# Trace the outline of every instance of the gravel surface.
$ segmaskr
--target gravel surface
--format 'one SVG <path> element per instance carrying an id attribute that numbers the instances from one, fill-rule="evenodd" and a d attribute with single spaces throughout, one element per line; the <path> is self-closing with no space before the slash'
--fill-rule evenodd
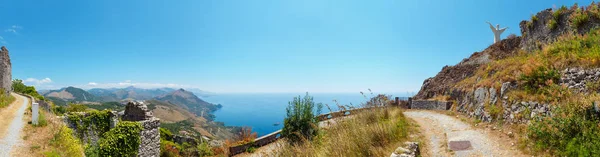
<path id="1" fill-rule="evenodd" d="M 504 140 L 501 140 L 499 136 L 493 134 L 486 130 L 474 128 L 469 124 L 458 119 L 444 114 L 428 111 L 413 110 L 404 112 L 405 116 L 416 121 L 420 127 L 421 131 L 426 137 L 429 140 L 427 144 L 429 148 L 427 152 L 422 152 L 424 156 L 505 156 L 525 156 L 523 154 Z M 472 146 L 470 149 L 458 151 L 450 152 L 448 148 L 448 143 L 451 141 L 470 141 Z"/>
<path id="2" fill-rule="evenodd" d="M 16 99 L 20 99 L 24 101 L 14 101 L 17 102 L 22 102 L 22 104 L 11 104 L 14 105 L 21 105 L 18 109 L 16 114 L 9 126 L 0 126 L 1 127 L 8 127 L 7 134 L 2 138 L 0 138 L 0 157 L 6 157 L 10 156 L 11 149 L 18 144 L 21 140 L 21 132 L 25 124 L 23 120 L 24 114 L 27 107 L 29 103 L 29 100 L 21 95 L 13 94 L 14 95 Z"/>

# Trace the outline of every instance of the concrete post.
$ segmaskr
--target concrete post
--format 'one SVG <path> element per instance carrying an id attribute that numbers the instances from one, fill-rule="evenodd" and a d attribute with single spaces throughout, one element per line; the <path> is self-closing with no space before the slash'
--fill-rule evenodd
<path id="1" fill-rule="evenodd" d="M 34 125 L 38 125 L 39 111 L 39 104 L 37 103 L 32 103 L 32 124 Z"/>

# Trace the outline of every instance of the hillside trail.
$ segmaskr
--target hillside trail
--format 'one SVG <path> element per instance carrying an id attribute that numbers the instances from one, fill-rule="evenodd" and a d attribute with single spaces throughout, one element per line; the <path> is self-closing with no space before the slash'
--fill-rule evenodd
<path id="1" fill-rule="evenodd" d="M 11 105 L 5 108 L 0 111 L 0 157 L 6 157 L 10 156 L 10 152 L 15 146 L 21 142 L 21 133 L 24 126 L 26 122 L 23 120 L 25 111 L 27 108 L 30 100 L 23 96 L 17 94 L 11 93 L 16 99 Z"/>
<path id="2" fill-rule="evenodd" d="M 404 111 L 405 116 L 414 120 L 418 123 L 427 143 L 425 144 L 428 149 L 422 152 L 422 156 L 457 156 L 461 157 L 466 156 L 524 156 L 510 140 L 507 136 L 503 137 L 489 130 L 471 127 L 473 126 L 454 117 L 432 111 L 414 110 L 410 110 L 405 112 Z M 471 146 L 464 150 L 460 149 L 454 151 L 450 151 L 450 147 L 458 148 L 466 148 L 465 145 L 460 144 L 451 146 L 451 141 L 461 143 L 470 142 Z"/>

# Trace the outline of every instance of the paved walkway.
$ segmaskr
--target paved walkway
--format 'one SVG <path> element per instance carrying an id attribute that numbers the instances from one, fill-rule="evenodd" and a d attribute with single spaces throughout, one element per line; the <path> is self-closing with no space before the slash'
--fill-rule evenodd
<path id="1" fill-rule="evenodd" d="M 10 153 L 15 146 L 21 142 L 21 134 L 22 130 L 25 125 L 25 123 L 23 119 L 25 111 L 28 106 L 30 100 L 25 97 L 17 94 L 11 93 L 16 99 L 14 103 L 10 106 L 16 107 L 16 110 L 8 110 L 12 107 L 7 107 L 7 109 L 8 113 L 2 113 L 8 115 L 13 115 L 13 117 L 8 119 L 3 119 L 4 121 L 8 121 L 11 123 L 4 126 L 0 126 L 0 128 L 4 129 L 5 135 L 0 136 L 0 157 L 6 157 L 10 156 Z M 13 105 L 18 105 L 14 106 Z"/>

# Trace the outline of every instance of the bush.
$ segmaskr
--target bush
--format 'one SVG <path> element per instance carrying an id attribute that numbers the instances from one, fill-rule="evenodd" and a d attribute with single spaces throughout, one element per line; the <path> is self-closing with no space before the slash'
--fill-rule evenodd
<path id="1" fill-rule="evenodd" d="M 58 150 L 54 150 L 47 152 L 43 153 L 48 156 L 61 156 L 78 157 L 82 157 L 83 155 L 84 150 L 79 139 L 75 138 L 73 135 L 73 131 L 67 127 L 65 126 L 61 126 L 59 132 L 56 133 L 50 143 L 53 146 Z"/>
<path id="2" fill-rule="evenodd" d="M 5 107 L 9 105 L 17 99 L 11 95 L 7 95 L 4 90 L 0 90 L 0 108 L 1 108 Z"/>
<path id="3" fill-rule="evenodd" d="M 37 91 L 34 86 L 26 86 L 23 82 L 22 80 L 16 79 L 14 81 L 13 79 L 12 85 L 13 91 L 17 93 L 26 94 L 32 96 L 37 99 L 40 100 L 45 100 L 45 98 L 37 92 Z"/>
<path id="4" fill-rule="evenodd" d="M 547 27 L 551 29 L 552 30 L 556 29 L 558 25 L 556 20 L 552 19 L 551 18 L 547 24 Z"/>
<path id="5" fill-rule="evenodd" d="M 581 8 L 577 8 L 574 13 L 572 13 L 570 17 L 571 23 L 571 24 L 573 27 L 574 28 L 579 29 L 581 26 L 589 21 L 589 15 L 585 12 L 583 12 Z"/>
<path id="6" fill-rule="evenodd" d="M 295 97 L 293 101 L 291 101 L 286 109 L 287 114 L 284 120 L 284 126 L 281 135 L 287 138 L 289 142 L 294 143 L 303 142 L 301 141 L 310 140 L 317 135 L 318 131 L 318 120 L 315 116 L 320 114 L 323 105 L 319 103 L 315 111 L 315 104 L 312 97 L 307 94 L 303 98 Z M 314 114 L 316 110 L 316 115 Z"/>
<path id="7" fill-rule="evenodd" d="M 160 143 L 160 148 L 161 152 L 160 156 L 163 157 L 176 157 L 180 156 L 180 150 L 182 150 L 181 146 L 171 141 L 161 140 Z"/>
<path id="8" fill-rule="evenodd" d="M 600 113 L 595 111 L 593 105 L 581 108 L 582 107 L 576 107 L 577 104 L 573 104 L 555 110 L 554 117 L 533 121 L 527 131 L 527 136 L 534 142 L 534 150 L 539 151 L 549 150 L 553 154 L 561 156 L 592 156 L 600 154 L 600 126 L 598 125 L 600 122 Z"/>
<path id="9" fill-rule="evenodd" d="M 142 132 L 142 127 L 140 123 L 136 122 L 120 121 L 116 127 L 105 133 L 102 138 L 98 141 L 99 149 L 99 156 L 137 156 L 138 150 L 141 142 L 140 135 L 141 130 Z"/>
<path id="10" fill-rule="evenodd" d="M 47 126 L 48 123 L 45 116 L 44 112 L 38 111 L 39 112 L 38 123 L 37 125 L 33 125 L 37 127 L 42 127 Z"/>
<path id="11" fill-rule="evenodd" d="M 213 151 L 212 152 L 212 148 L 207 144 L 209 143 L 203 142 L 201 144 L 197 145 L 197 149 L 199 156 L 211 156 L 215 155 Z"/>
<path id="12" fill-rule="evenodd" d="M 523 82 L 523 86 L 527 91 L 535 93 L 541 88 L 556 83 L 560 80 L 560 75 L 558 71 L 553 69 L 549 69 L 545 67 L 541 66 L 536 69 L 535 69 L 529 74 L 522 74 L 519 79 Z"/>

